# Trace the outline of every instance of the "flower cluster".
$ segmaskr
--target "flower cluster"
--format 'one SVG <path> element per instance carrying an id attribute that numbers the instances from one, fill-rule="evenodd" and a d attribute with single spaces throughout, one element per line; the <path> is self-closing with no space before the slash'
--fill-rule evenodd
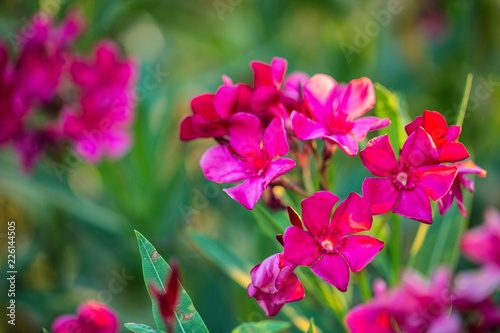
<path id="1" fill-rule="evenodd" d="M 374 283 L 375 298 L 368 303 L 360 305 L 352 309 L 345 318 L 347 326 L 352 333 L 359 333 L 371 331 L 392 333 L 393 332 L 426 333 L 441 332 L 451 333 L 468 332 L 492 332 L 500 326 L 500 307 L 494 304 L 493 298 L 500 285 L 500 252 L 498 246 L 500 239 L 500 213 L 490 209 L 486 215 L 485 224 L 464 234 L 461 241 L 463 254 L 468 258 L 483 266 L 475 271 L 460 272 L 453 281 L 450 270 L 442 266 L 436 271 L 431 281 L 427 281 L 418 273 L 408 270 L 403 276 L 401 285 L 388 291 L 384 282 L 379 280 Z"/>
<path id="2" fill-rule="evenodd" d="M 63 315 L 55 319 L 52 325 L 52 329 L 53 333 L 71 333 L 75 332 L 86 333 L 117 333 L 119 330 L 119 323 L 118 318 L 115 312 L 102 303 L 95 301 L 87 301 L 89 302 L 82 303 L 78 309 L 77 315 Z"/>
<path id="3" fill-rule="evenodd" d="M 44 152 L 59 161 L 64 151 L 64 145 L 69 143 L 83 159 L 93 163 L 98 162 L 103 156 L 116 157 L 121 155 L 129 148 L 131 141 L 128 128 L 133 118 L 134 106 L 132 91 L 135 75 L 135 65 L 128 59 L 121 60 L 116 46 L 111 42 L 103 42 L 98 45 L 91 60 L 83 59 L 72 51 L 71 47 L 82 30 L 83 23 L 78 15 L 70 15 L 60 26 L 55 26 L 46 15 L 36 15 L 22 31 L 17 41 L 19 53 L 15 56 L 4 43 L 0 43 L 0 121 L 3 129 L 0 135 L 0 145 L 12 145 L 20 157 L 21 164 L 26 171 L 31 170 Z"/>
<path id="4" fill-rule="evenodd" d="M 220 183 L 244 182 L 236 186 L 225 190 L 231 197 L 248 209 L 252 209 L 267 188 L 271 187 L 283 175 L 295 167 L 295 161 L 282 157 L 290 152 L 298 153 L 299 141 L 309 141 L 315 139 L 323 139 L 330 149 L 338 147 L 348 155 L 353 156 L 357 154 L 359 142 L 363 140 L 369 132 L 389 125 L 390 120 L 373 117 L 361 117 L 375 105 L 375 92 L 372 82 L 367 78 L 353 80 L 348 84 L 339 84 L 332 78 L 323 74 L 318 74 L 311 77 L 301 72 L 295 72 L 285 77 L 287 65 L 286 59 L 274 58 L 270 64 L 255 61 L 250 64 L 254 74 L 253 86 L 241 83 L 235 84 L 227 77 L 223 76 L 223 85 L 213 94 L 206 93 L 195 97 L 191 103 L 193 114 L 182 121 L 180 128 L 180 137 L 183 141 L 199 138 L 214 138 L 219 145 L 208 150 L 200 161 L 201 168 L 207 179 Z"/>

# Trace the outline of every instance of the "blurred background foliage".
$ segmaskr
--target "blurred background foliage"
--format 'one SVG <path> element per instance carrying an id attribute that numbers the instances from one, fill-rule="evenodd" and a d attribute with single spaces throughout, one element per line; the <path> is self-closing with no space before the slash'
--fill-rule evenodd
<path id="1" fill-rule="evenodd" d="M 263 319 L 264 315 L 254 301 L 247 298 L 242 285 L 249 278 L 244 271 L 230 267 L 225 272 L 214 258 L 233 260 L 247 269 L 276 251 L 276 245 L 263 232 L 254 215 L 223 194 L 220 186 L 207 182 L 199 169 L 198 158 L 213 142 L 203 140 L 185 144 L 178 140 L 178 125 L 183 116 L 188 115 L 190 99 L 199 93 L 213 91 L 221 84 L 221 74 L 227 74 L 236 81 L 252 82 L 249 60 L 270 61 L 275 55 L 289 59 L 289 71 L 301 70 L 310 74 L 326 72 L 340 81 L 366 76 L 385 86 L 401 98 L 402 106 L 413 118 L 426 108 L 443 112 L 450 123 L 455 121 L 468 72 L 475 74 L 461 139 L 472 153 L 476 163 L 488 171 L 487 179 L 476 179 L 476 194 L 469 210 L 472 225 L 482 222 L 484 207 L 500 207 L 500 1 L 446 1 L 446 0 L 407 1 L 315 0 L 264 1 L 264 0 L 40 0 L 40 1 L 5 0 L 0 3 L 0 35 L 11 44 L 12 37 L 39 9 L 60 19 L 70 10 L 79 8 L 87 21 L 87 31 L 80 37 L 75 48 L 88 53 L 100 38 L 116 40 L 140 64 L 141 74 L 137 84 L 138 107 L 134 129 L 135 143 L 131 151 L 120 161 L 104 161 L 99 167 L 72 157 L 61 172 L 48 161 L 41 163 L 32 175 L 21 174 L 14 153 L 8 148 L 0 150 L 0 217 L 4 229 L 0 231 L 0 241 L 6 247 L 6 220 L 17 221 L 17 324 L 14 329 L 0 326 L 0 331 L 39 332 L 42 326 L 49 327 L 56 315 L 72 313 L 81 301 L 97 298 L 115 308 L 123 320 L 153 324 L 150 302 L 141 277 L 141 266 L 133 229 L 141 231 L 165 258 L 174 256 L 180 260 L 184 286 L 211 332 L 228 332 L 239 323 Z M 331 167 L 334 191 L 344 198 L 351 190 L 360 192 L 362 180 L 368 173 L 358 159 L 336 154 Z M 314 315 L 316 322 L 326 332 L 337 325 L 312 295 L 295 309 L 306 317 Z M 397 1 L 402 11 L 378 22 L 376 16 L 382 10 L 388 10 L 389 3 Z M 0 279 L 2 309 L 6 304 L 6 279 Z M 415 227 L 411 226 L 405 247 L 409 247 Z M 0 257 L 1 271 L 6 271 L 6 256 Z M 199 244 L 211 243 L 208 251 L 200 248 Z M 152 88 L 151 76 L 159 83 Z"/>

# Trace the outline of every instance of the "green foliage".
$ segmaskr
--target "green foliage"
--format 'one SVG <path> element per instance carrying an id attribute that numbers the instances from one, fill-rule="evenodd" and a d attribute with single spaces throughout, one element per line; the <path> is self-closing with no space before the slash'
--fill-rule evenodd
<path id="1" fill-rule="evenodd" d="M 141 256 L 144 280 L 153 305 L 153 314 L 158 328 L 165 329 L 159 311 L 157 304 L 152 294 L 150 287 L 152 283 L 164 289 L 164 283 L 171 270 L 168 264 L 145 237 L 137 231 L 135 231 Z M 181 294 L 179 304 L 175 312 L 176 322 L 176 332 L 187 332 L 198 333 L 209 332 L 205 324 L 196 310 L 190 298 L 184 289 L 181 286 Z"/>
<path id="2" fill-rule="evenodd" d="M 250 323 L 244 323 L 233 329 L 231 333 L 277 333 L 281 332 L 286 329 L 288 329 L 291 325 L 290 323 L 286 322 L 271 320 L 265 320 L 260 322 Z"/>
<path id="3" fill-rule="evenodd" d="M 131 331 L 135 333 L 164 333 L 164 332 L 160 330 L 156 330 L 144 324 L 130 323 L 125 323 L 124 326 Z"/>

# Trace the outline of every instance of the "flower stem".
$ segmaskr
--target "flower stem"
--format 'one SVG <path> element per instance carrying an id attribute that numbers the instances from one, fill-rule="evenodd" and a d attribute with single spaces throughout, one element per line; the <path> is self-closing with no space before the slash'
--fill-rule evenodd
<path id="1" fill-rule="evenodd" d="M 364 270 L 362 270 L 358 273 L 357 273 L 359 285 L 360 285 L 363 302 L 368 302 L 372 297 L 369 281 Z"/>
<path id="2" fill-rule="evenodd" d="M 472 85 L 473 75 L 472 73 L 468 73 L 466 81 L 466 84 L 459 111 L 457 118 L 456 125 L 461 126 L 462 126 L 464 120 L 467 107 L 470 95 L 471 87 Z"/>
<path id="3" fill-rule="evenodd" d="M 298 194 L 304 197 L 308 197 L 309 196 L 308 192 L 294 182 L 290 179 L 286 177 L 282 177 L 279 179 L 274 181 L 273 184 L 276 185 L 281 186 Z"/>
<path id="4" fill-rule="evenodd" d="M 420 223 L 416 234 L 411 247 L 410 250 L 410 256 L 408 266 L 410 267 L 414 267 L 415 261 L 418 254 L 424 242 L 426 236 L 428 232 L 430 225 L 422 223 Z"/>
<path id="5" fill-rule="evenodd" d="M 401 268 L 401 261 L 402 243 L 401 239 L 402 235 L 400 215 L 393 214 L 393 220 L 391 224 L 391 236 L 390 249 L 392 265 L 392 270 L 391 281 L 393 285 L 397 284 L 399 279 Z"/>

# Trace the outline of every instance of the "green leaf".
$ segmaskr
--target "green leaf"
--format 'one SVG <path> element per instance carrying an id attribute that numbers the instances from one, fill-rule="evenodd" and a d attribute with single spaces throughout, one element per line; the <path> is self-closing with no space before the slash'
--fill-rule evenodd
<path id="1" fill-rule="evenodd" d="M 409 121 L 409 117 L 407 113 L 403 111 L 399 97 L 391 92 L 379 83 L 375 83 L 376 101 L 374 112 L 377 117 L 384 118 L 389 118 L 392 124 L 378 131 L 381 135 L 388 134 L 391 143 L 396 154 L 398 153 L 399 149 L 403 144 L 407 137 L 404 127 Z"/>
<path id="2" fill-rule="evenodd" d="M 132 323 L 125 323 L 124 326 L 131 331 L 135 333 L 162 333 L 164 332 L 160 330 L 156 330 L 144 324 Z"/>
<path id="3" fill-rule="evenodd" d="M 271 320 L 264 320 L 264 321 L 249 323 L 244 323 L 233 329 L 231 333 L 277 333 L 282 331 L 291 327 L 291 324 L 287 322 Z"/>
<path id="4" fill-rule="evenodd" d="M 159 329 L 165 329 L 155 300 L 150 289 L 150 284 L 153 283 L 163 289 L 166 278 L 170 273 L 171 269 L 167 263 L 158 253 L 151 243 L 141 234 L 137 231 L 135 231 L 142 260 L 142 265 L 145 283 L 149 294 L 153 304 L 153 314 L 157 325 Z M 181 292 L 180 299 L 177 310 L 175 311 L 176 323 L 175 332 L 192 333 L 198 333 L 209 332 L 201 317 L 196 310 L 190 298 L 181 285 Z"/>
<path id="5" fill-rule="evenodd" d="M 465 116 L 466 111 L 469 100 L 472 84 L 473 79 L 473 75 L 472 73 L 468 73 L 464 90 L 464 92 L 461 103 L 457 118 L 456 125 L 461 126 L 463 125 L 463 123 Z"/>
<path id="6" fill-rule="evenodd" d="M 314 323 L 314 318 L 310 318 L 310 326 L 307 332 L 308 333 L 316 333 L 316 327 Z"/>
<path id="7" fill-rule="evenodd" d="M 44 333 L 50 333 L 50 331 L 46 330 L 48 329 L 42 328 L 43 332 Z"/>

